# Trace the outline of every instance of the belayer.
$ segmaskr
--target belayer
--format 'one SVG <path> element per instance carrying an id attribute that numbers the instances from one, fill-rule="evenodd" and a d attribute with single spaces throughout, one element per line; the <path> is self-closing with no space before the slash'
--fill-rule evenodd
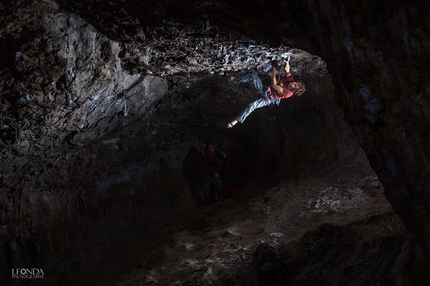
<path id="1" fill-rule="evenodd" d="M 222 194 L 223 184 L 218 172 L 219 162 L 226 160 L 226 154 L 222 153 L 215 149 L 215 144 L 211 143 L 208 143 L 205 148 L 204 153 L 202 164 L 203 170 L 202 186 L 203 188 L 203 204 L 206 209 L 210 203 L 210 186 L 211 182 L 215 183 L 216 195 L 218 201 L 223 201 Z"/>

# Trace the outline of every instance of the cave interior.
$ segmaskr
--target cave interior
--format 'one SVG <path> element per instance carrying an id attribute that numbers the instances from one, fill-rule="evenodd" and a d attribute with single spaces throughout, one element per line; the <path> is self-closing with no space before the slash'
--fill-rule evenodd
<path id="1" fill-rule="evenodd" d="M 430 109 L 429 102 L 430 0 L 403 1 L 363 0 L 347 3 L 338 0 L 266 1 L 88 0 L 13 0 L 0 4 L 0 161 L 0 281 L 2 285 L 413 285 L 429 285 L 430 245 Z M 275 62 L 281 78 L 284 74 L 285 59 L 290 59 L 291 74 L 306 85 L 306 92 L 254 110 L 244 122 L 227 129 L 226 125 L 262 95 L 249 83 L 228 82 L 228 77 L 256 73 L 265 87 L 269 86 Z M 223 184 L 223 201 L 212 198 L 209 207 L 203 206 L 202 161 L 206 144 L 211 143 L 226 156 L 217 169 Z"/>

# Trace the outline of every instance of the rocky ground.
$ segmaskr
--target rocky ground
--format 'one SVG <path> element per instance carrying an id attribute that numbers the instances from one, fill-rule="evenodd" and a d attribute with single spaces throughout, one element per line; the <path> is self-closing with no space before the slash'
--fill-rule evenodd
<path id="1" fill-rule="evenodd" d="M 169 242 L 160 237 L 158 243 L 162 243 L 161 253 L 136 253 L 141 256 L 136 267 L 120 279 L 115 285 L 240 285 L 249 278 L 249 267 L 254 252 L 261 243 L 273 247 L 284 260 L 284 265 L 289 271 L 289 278 L 293 285 L 308 285 L 312 282 L 327 285 L 339 285 L 343 283 L 350 285 L 376 285 L 386 267 L 390 263 L 388 258 L 399 253 L 405 234 L 401 221 L 395 215 L 383 195 L 383 188 L 365 159 L 361 157 L 354 161 L 337 163 L 315 174 L 304 174 L 293 180 L 285 180 L 278 184 L 274 184 L 269 180 L 252 184 L 242 188 L 235 196 L 221 203 L 217 203 L 206 210 L 198 205 L 182 214 L 188 218 L 173 227 Z M 350 276 L 334 274 L 349 271 Z M 308 267 L 300 266 L 300 260 L 304 263 L 309 263 Z M 156 261 L 151 255 L 163 257 Z M 372 256 L 376 258 L 372 261 L 367 260 Z"/>

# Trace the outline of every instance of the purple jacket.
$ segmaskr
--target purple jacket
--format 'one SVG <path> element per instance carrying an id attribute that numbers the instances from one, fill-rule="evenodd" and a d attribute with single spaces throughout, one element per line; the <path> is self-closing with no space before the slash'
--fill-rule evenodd
<path id="1" fill-rule="evenodd" d="M 204 172 L 208 173 L 210 176 L 214 176 L 218 166 L 218 160 L 222 160 L 224 159 L 223 155 L 218 151 L 216 150 L 212 153 L 208 153 L 210 152 L 206 151 L 203 157 L 203 168 Z"/>

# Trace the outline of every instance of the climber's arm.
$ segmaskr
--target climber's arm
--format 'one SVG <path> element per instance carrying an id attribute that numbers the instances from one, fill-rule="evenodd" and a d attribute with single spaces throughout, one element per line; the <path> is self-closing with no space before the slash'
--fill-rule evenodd
<path id="1" fill-rule="evenodd" d="M 271 87 L 272 89 L 276 91 L 277 94 L 282 95 L 283 95 L 284 92 L 282 86 L 281 86 L 277 84 L 276 73 L 277 75 L 277 71 L 274 66 L 272 69 Z"/>
<path id="2" fill-rule="evenodd" d="M 290 70 L 290 66 L 289 61 L 290 61 L 290 57 L 288 57 L 288 59 L 284 61 L 285 63 L 285 67 L 286 77 L 290 76 L 291 74 Z"/>

